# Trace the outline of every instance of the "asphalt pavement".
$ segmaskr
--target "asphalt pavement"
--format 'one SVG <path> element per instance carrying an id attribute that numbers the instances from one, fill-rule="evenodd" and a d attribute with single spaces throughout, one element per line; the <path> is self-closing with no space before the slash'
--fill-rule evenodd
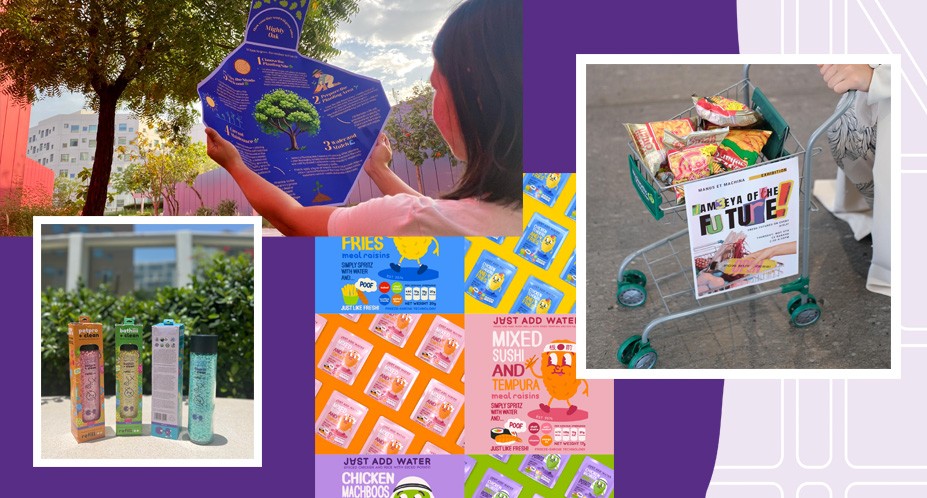
<path id="1" fill-rule="evenodd" d="M 683 221 L 657 221 L 647 211 L 630 184 L 628 165 L 628 136 L 622 124 L 665 120 L 691 107 L 691 94 L 710 95 L 742 79 L 742 66 L 710 65 L 593 65 L 587 67 L 586 106 L 587 190 L 587 360 L 590 368 L 623 368 L 615 357 L 620 343 L 633 334 L 640 334 L 649 321 L 668 313 L 652 283 L 648 285 L 649 299 L 641 308 L 626 308 L 616 303 L 617 270 L 622 260 L 631 253 L 685 227 Z M 871 237 L 856 242 L 847 224 L 822 209 L 811 214 L 810 288 L 824 311 L 819 322 L 802 330 L 791 325 L 785 308 L 791 295 L 779 294 L 660 325 L 651 336 L 651 343 L 659 355 L 657 368 L 890 369 L 890 298 L 867 291 L 865 283 L 871 256 Z M 832 114 L 840 97 L 827 88 L 814 65 L 768 65 L 751 67 L 751 82 L 760 87 L 791 126 L 792 133 L 805 145 L 812 132 Z M 813 178 L 834 179 L 836 167 L 823 137 L 817 145 L 826 149 L 813 159 Z M 672 311 L 696 307 L 696 299 L 690 293 L 667 302 Z M 691 272 L 661 282 L 666 289 L 683 288 L 691 278 Z M 690 261 L 688 237 L 683 237 L 674 244 L 683 262 Z M 675 257 L 656 264 L 657 275 L 672 273 Z M 647 266 L 639 257 L 630 267 L 645 270 Z M 652 259 L 669 254 L 668 246 L 655 252 Z M 732 297 L 747 295 L 752 291 L 743 289 L 732 293 Z M 708 303 L 724 298 L 714 297 Z"/>

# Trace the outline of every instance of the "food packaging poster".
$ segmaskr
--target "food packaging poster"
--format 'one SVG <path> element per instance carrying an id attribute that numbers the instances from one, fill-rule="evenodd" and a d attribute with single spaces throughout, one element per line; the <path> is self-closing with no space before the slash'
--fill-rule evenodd
<path id="1" fill-rule="evenodd" d="M 315 344 L 315 378 L 322 380 L 315 397 L 317 431 L 314 437 L 316 454 L 376 454 L 413 455 L 429 453 L 463 454 L 464 419 L 467 405 L 464 382 L 465 355 L 469 348 L 465 341 L 466 331 L 464 314 L 385 315 L 361 314 L 355 322 L 339 314 L 324 314 L 325 323 Z M 398 343 L 374 331 L 385 323 L 401 327 L 405 340 Z"/>
<path id="2" fill-rule="evenodd" d="M 316 311 L 320 313 L 462 313 L 464 294 L 464 239 L 460 237 L 323 237 L 316 239 Z"/>
<path id="3" fill-rule="evenodd" d="M 798 274 L 799 209 L 799 165 L 797 156 L 789 159 L 744 169 L 728 174 L 688 183 L 685 188 L 689 235 L 692 253 L 696 297 L 700 298 Z"/>
<path id="4" fill-rule="evenodd" d="M 575 199 L 576 175 L 555 173 L 533 173 L 524 176 L 523 209 L 523 232 L 521 236 L 499 237 L 467 237 L 471 245 L 465 254 L 465 312 L 487 314 L 510 313 L 569 313 L 576 298 L 575 281 L 570 281 L 564 268 L 575 264 L 574 255 L 576 243 Z M 534 288 L 533 292 L 525 293 L 525 287 Z M 549 189 L 550 195 L 540 195 Z"/>
<path id="5" fill-rule="evenodd" d="M 466 394 L 468 407 L 465 418 L 468 435 L 466 447 L 467 454 L 521 454 L 539 452 L 567 454 L 609 453 L 613 452 L 614 416 L 613 412 L 614 384 L 609 380 L 586 380 L 578 378 L 576 372 L 575 315 L 467 315 Z"/>
<path id="6" fill-rule="evenodd" d="M 613 498 L 616 485 L 614 466 L 614 458 L 613 454 L 566 455 L 550 452 L 536 452 L 523 455 L 512 455 L 507 459 L 499 459 L 492 455 L 467 455 L 471 460 L 469 461 L 470 473 L 464 484 L 464 493 L 467 498 L 493 496 L 488 490 L 509 488 L 521 490 L 518 494 L 508 494 L 509 498 L 580 498 Z"/>
<path id="7" fill-rule="evenodd" d="M 232 51 L 214 71 L 197 86 L 202 103 L 204 123 L 218 132 L 238 149 L 244 163 L 252 170 L 290 195 L 304 206 L 340 204 L 345 202 L 389 114 L 390 106 L 380 82 L 301 55 L 297 50 L 303 22 L 318 15 L 317 3 L 304 0 L 285 2 L 254 0 L 251 5 L 244 42 Z"/>
<path id="8" fill-rule="evenodd" d="M 463 455 L 315 455 L 315 475 L 328 477 L 315 479 L 315 496 L 329 498 L 359 498 L 364 497 L 401 498 L 426 497 L 443 498 L 460 498 L 464 497 Z"/>

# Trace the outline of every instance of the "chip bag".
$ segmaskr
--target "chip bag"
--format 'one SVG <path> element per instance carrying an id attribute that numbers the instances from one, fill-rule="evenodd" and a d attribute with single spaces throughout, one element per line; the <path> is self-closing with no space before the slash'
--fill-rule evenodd
<path id="1" fill-rule="evenodd" d="M 692 99 L 697 113 L 700 118 L 704 120 L 719 126 L 742 127 L 752 125 L 758 121 L 759 117 L 757 112 L 749 108 L 741 102 L 720 96 L 700 97 L 693 95 Z"/>
<path id="2" fill-rule="evenodd" d="M 664 130 L 663 143 L 665 149 L 669 151 L 681 149 L 692 145 L 703 144 L 720 144 L 729 132 L 729 127 L 720 127 L 706 130 L 695 131 L 685 135 L 678 135 L 669 130 Z"/>
<path id="3" fill-rule="evenodd" d="M 721 166 L 715 161 L 714 156 L 719 146 L 712 144 L 706 145 L 695 145 L 679 150 L 671 151 L 668 156 L 668 163 L 674 177 L 673 183 L 678 184 L 702 178 L 722 171 Z M 684 196 L 684 189 L 680 187 L 675 187 L 677 203 L 682 203 Z"/>
<path id="4" fill-rule="evenodd" d="M 757 161 L 762 150 L 772 133 L 771 131 L 751 129 L 752 130 L 732 130 L 721 143 L 715 156 L 716 160 L 728 170 L 733 170 L 745 168 L 754 165 Z"/>
<path id="5" fill-rule="evenodd" d="M 629 135 L 632 139 L 641 159 L 649 170 L 655 174 L 661 165 L 666 159 L 666 151 L 663 145 L 664 132 L 668 130 L 676 135 L 686 135 L 696 130 L 690 118 L 681 119 L 640 124 L 624 124 Z"/>

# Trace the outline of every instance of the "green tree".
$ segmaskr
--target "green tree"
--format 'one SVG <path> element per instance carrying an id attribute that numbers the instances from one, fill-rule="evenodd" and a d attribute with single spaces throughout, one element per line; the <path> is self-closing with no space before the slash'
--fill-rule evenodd
<path id="1" fill-rule="evenodd" d="M 312 136 L 317 134 L 320 129 L 320 118 L 316 109 L 307 99 L 300 97 L 292 91 L 278 89 L 264 95 L 255 107 L 254 116 L 263 132 L 274 136 L 283 133 L 287 134 L 291 141 L 291 146 L 288 150 L 298 150 L 303 149 L 297 145 L 296 137 L 304 132 Z"/>
<path id="2" fill-rule="evenodd" d="M 63 210 L 67 214 L 75 214 L 79 213 L 83 205 L 84 199 L 81 195 L 85 187 L 82 182 L 64 175 L 56 175 L 54 182 L 54 187 L 52 201 L 53 207 Z"/>
<path id="3" fill-rule="evenodd" d="M 457 159 L 451 154 L 449 146 L 443 138 L 433 119 L 433 107 L 434 91 L 431 86 L 423 83 L 418 83 L 413 86 L 412 96 L 393 107 L 390 117 L 386 125 L 387 134 L 391 137 L 391 145 L 393 149 L 399 151 L 416 166 L 418 191 L 424 193 L 423 176 L 421 167 L 427 159 L 431 159 L 435 165 L 438 158 L 447 157 L 453 167 L 458 164 Z"/>
<path id="4" fill-rule="evenodd" d="M 225 3 L 187 0 L 41 0 L 3 0 L 0 15 L 0 70 L 11 82 L 2 90 L 20 103 L 32 103 L 39 94 L 57 96 L 63 91 L 80 92 L 99 114 L 96 152 L 83 215 L 103 215 L 112 168 L 116 109 L 122 105 L 144 120 L 164 115 L 168 130 L 177 142 L 192 122 L 193 111 L 190 106 L 197 98 L 196 85 L 214 69 L 229 52 L 241 43 L 250 3 L 234 2 L 228 8 Z M 323 60 L 339 53 L 333 46 L 336 26 L 357 12 L 357 0 L 313 0 L 302 33 L 300 48 L 306 55 Z M 299 0 L 302 6 L 309 0 Z"/>

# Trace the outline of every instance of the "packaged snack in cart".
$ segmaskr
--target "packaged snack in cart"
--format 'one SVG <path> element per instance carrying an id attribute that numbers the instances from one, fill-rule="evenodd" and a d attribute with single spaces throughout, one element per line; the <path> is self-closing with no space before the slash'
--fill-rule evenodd
<path id="1" fill-rule="evenodd" d="M 368 411 L 366 407 L 337 391 L 334 391 L 325 406 L 316 423 L 316 433 L 321 437 L 343 448 L 347 448 L 351 442 L 358 428 L 361 424 Z"/>
<path id="2" fill-rule="evenodd" d="M 418 370 L 389 354 L 385 354 L 374 372 L 364 392 L 369 396 L 384 405 L 394 410 L 399 410 L 412 387 L 419 374 Z"/>
<path id="3" fill-rule="evenodd" d="M 749 108 L 741 102 L 720 96 L 700 97 L 693 95 L 692 98 L 696 112 L 700 118 L 717 126 L 743 127 L 755 124 L 760 118 L 758 112 Z"/>
<path id="4" fill-rule="evenodd" d="M 550 488 L 553 488 L 564 469 L 569 458 L 569 454 L 530 454 L 525 456 L 519 467 L 520 472 L 532 479 Z"/>
<path id="5" fill-rule="evenodd" d="M 668 156 L 669 167 L 674 177 L 673 183 L 678 184 L 709 176 L 721 172 L 723 168 L 714 160 L 714 155 L 719 146 L 710 143 L 709 145 L 694 145 L 683 149 L 670 152 Z M 681 186 L 675 189 L 678 204 L 682 202 L 684 197 L 684 190 Z"/>
<path id="6" fill-rule="evenodd" d="M 346 330 L 339 328 L 330 344 L 324 353 L 318 367 L 325 372 L 346 383 L 352 385 L 373 348 L 371 344 Z"/>
<path id="7" fill-rule="evenodd" d="M 452 424 L 464 402 L 465 396 L 433 378 L 427 386 L 412 414 L 411 419 L 438 435 L 444 435 Z"/>
<path id="8" fill-rule="evenodd" d="M 473 498 L 517 498 L 522 490 L 522 485 L 491 468 L 487 470 L 478 486 Z"/>
<path id="9" fill-rule="evenodd" d="M 479 256 L 468 277 L 466 293 L 473 298 L 494 308 L 497 307 L 511 282 L 517 270 L 516 266 L 485 250 Z"/>
<path id="10" fill-rule="evenodd" d="M 412 432 L 393 422 L 381 416 L 376 423 L 363 447 L 362 454 L 405 454 L 414 436 Z"/>
<path id="11" fill-rule="evenodd" d="M 681 119 L 640 124 L 624 124 L 641 159 L 651 173 L 656 173 L 660 166 L 666 159 L 666 152 L 663 146 L 664 131 L 668 130 L 677 135 L 686 135 L 696 130 L 690 118 Z"/>
<path id="12" fill-rule="evenodd" d="M 381 314 L 376 316 L 371 324 L 370 329 L 374 334 L 383 338 L 403 348 L 421 316 L 420 314 Z"/>
<path id="13" fill-rule="evenodd" d="M 564 496 L 567 498 L 595 498 L 608 496 L 610 492 L 614 490 L 614 470 L 608 467 L 592 458 L 587 456 L 582 463 L 566 492 Z"/>
<path id="14" fill-rule="evenodd" d="M 523 188 L 524 194 L 538 200 L 548 206 L 553 206 L 556 202 L 560 194 L 567 182 L 569 177 L 569 173 L 529 173 L 524 175 Z"/>
<path id="15" fill-rule="evenodd" d="M 557 253 L 568 235 L 568 230 L 539 213 L 534 213 L 516 247 L 514 252 L 521 257 L 541 268 L 547 270 L 550 266 Z"/>
<path id="16" fill-rule="evenodd" d="M 463 354 L 464 344 L 464 330 L 441 316 L 436 316 L 426 334 L 415 355 L 442 371 L 448 373 L 452 370 L 458 359 Z"/>
<path id="17" fill-rule="evenodd" d="M 664 130 L 663 145 L 667 151 L 677 150 L 694 145 L 705 145 L 712 144 L 717 145 L 721 143 L 729 131 L 729 127 L 722 127 L 709 130 L 694 131 L 686 135 L 677 135 L 668 130 Z"/>
<path id="18" fill-rule="evenodd" d="M 564 294 L 552 286 L 533 276 L 529 276 L 510 311 L 510 314 L 545 314 L 554 313 Z"/>
<path id="19" fill-rule="evenodd" d="M 720 144 L 714 158 L 727 170 L 733 170 L 745 168 L 756 164 L 765 145 L 772 133 L 767 130 L 752 129 L 748 130 L 732 130 Z"/>

